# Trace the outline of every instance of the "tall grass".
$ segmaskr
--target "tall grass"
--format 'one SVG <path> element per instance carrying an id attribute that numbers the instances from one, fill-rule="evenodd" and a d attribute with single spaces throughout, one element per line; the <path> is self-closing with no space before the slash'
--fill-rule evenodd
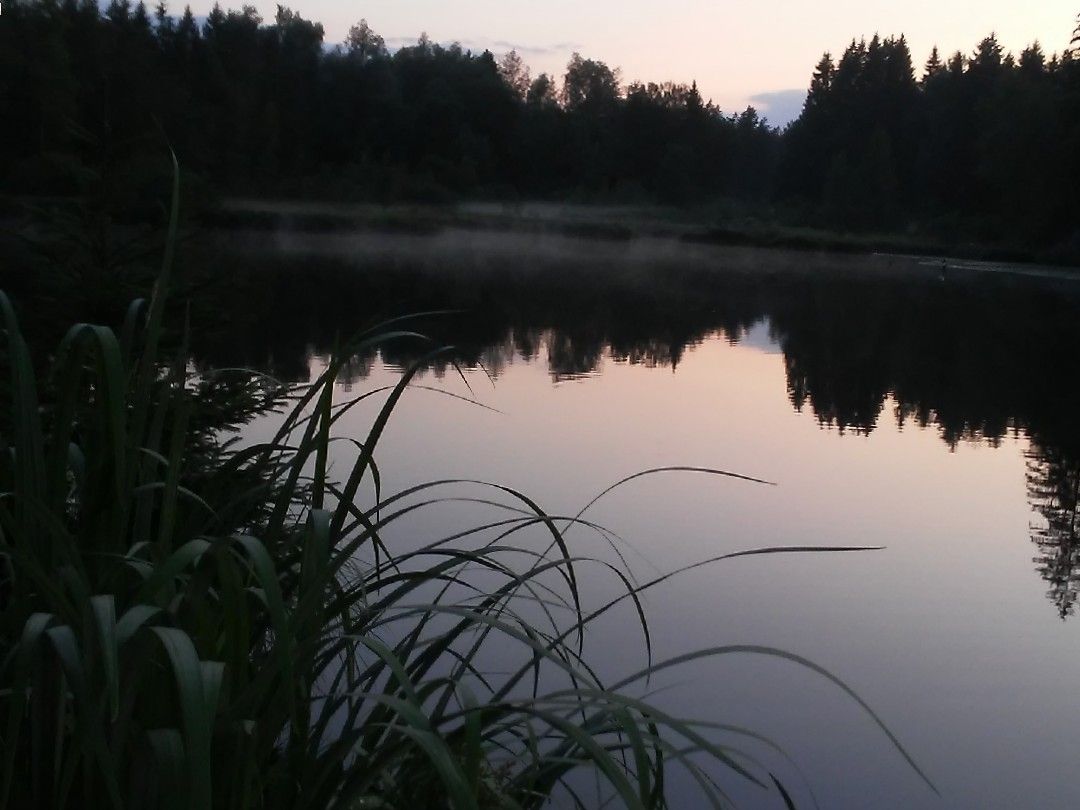
<path id="1" fill-rule="evenodd" d="M 335 380 L 348 356 L 391 340 L 420 339 L 403 320 L 357 335 L 315 381 L 292 394 L 292 407 L 271 440 L 207 457 L 193 440 L 200 403 L 188 372 L 183 340 L 163 359 L 163 327 L 176 235 L 176 179 L 169 237 L 160 276 L 150 301 L 133 303 L 120 336 L 102 327 L 78 324 L 63 339 L 48 375 L 37 376 L 10 301 L 0 293 L 10 379 L 10 425 L 0 442 L 0 807 L 223 808 L 530 808 L 558 799 L 585 807 L 581 773 L 600 784 L 599 794 L 630 808 L 666 807 L 665 790 L 673 764 L 687 770 L 710 806 L 727 806 L 726 780 L 745 780 L 791 803 L 790 790 L 730 740 L 762 741 L 750 732 L 674 717 L 634 696 L 653 673 L 698 657 L 753 653 L 780 656 L 814 669 L 860 701 L 847 687 L 809 662 L 773 649 L 724 647 L 654 664 L 640 594 L 668 577 L 638 584 L 623 568 L 577 555 L 567 534 L 572 526 L 592 526 L 583 515 L 556 517 L 511 488 L 472 482 L 504 506 L 505 517 L 401 551 L 383 538 L 400 521 L 449 497 L 454 482 L 431 482 L 391 495 L 382 492 L 374 451 L 398 401 L 437 349 L 408 369 L 389 390 L 363 441 L 351 438 L 356 460 L 339 480 L 328 469 L 336 423 L 347 410 L 378 391 L 335 405 Z M 604 683 L 589 665 L 585 643 L 589 625 L 617 606 L 629 606 L 640 622 L 649 665 L 616 683 Z M 592 565 L 611 571 L 624 586 L 620 596 L 588 608 L 580 569 Z M 748 550 L 745 554 L 812 552 L 814 548 Z"/>

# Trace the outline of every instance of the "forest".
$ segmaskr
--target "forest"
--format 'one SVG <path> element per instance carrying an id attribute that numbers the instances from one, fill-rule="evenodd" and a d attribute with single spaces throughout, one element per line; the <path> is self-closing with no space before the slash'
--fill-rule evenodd
<path id="1" fill-rule="evenodd" d="M 1013 56 L 990 34 L 969 54 L 942 55 L 936 48 L 919 70 L 904 36 L 853 40 L 838 60 L 826 53 L 814 70 L 801 117 L 780 131 L 752 109 L 728 114 L 701 96 L 696 84 L 621 82 L 618 69 L 575 53 L 562 76 L 532 75 L 518 54 L 476 53 L 421 36 L 415 45 L 394 50 L 362 20 L 341 44 L 327 44 L 322 26 L 280 5 L 273 20 L 263 20 L 252 6 L 227 11 L 218 6 L 204 19 L 118 0 L 102 10 L 94 0 L 14 0 L 0 18 L 0 115 L 12 125 L 0 131 L 0 181 L 7 197 L 71 197 L 105 188 L 129 214 L 150 211 L 168 184 L 163 142 L 176 149 L 196 203 L 226 195 L 384 202 L 448 202 L 464 199 L 716 205 L 764 220 L 854 232 L 884 232 L 1080 251 L 1080 17 L 1071 50 L 1050 56 L 1036 43 Z"/>

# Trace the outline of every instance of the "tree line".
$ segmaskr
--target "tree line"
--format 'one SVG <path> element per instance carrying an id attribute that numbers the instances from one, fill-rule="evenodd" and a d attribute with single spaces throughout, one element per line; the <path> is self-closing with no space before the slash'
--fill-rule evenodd
<path id="1" fill-rule="evenodd" d="M 268 22 L 250 6 L 228 11 L 216 5 L 206 19 L 117 0 L 102 10 L 95 0 L 14 0 L 0 18 L 0 111 L 8 124 L 0 134 L 0 177 L 9 193 L 63 195 L 108 180 L 137 206 L 161 176 L 161 142 L 167 136 L 189 173 L 220 193 L 433 201 L 470 197 L 675 203 L 734 202 L 760 215 L 847 229 L 923 230 L 1046 244 L 1080 236 L 1080 60 L 1070 51 L 1049 58 L 1036 43 L 1016 58 L 990 36 L 970 56 L 933 53 L 919 76 L 904 37 L 854 41 L 837 61 L 827 54 L 816 67 L 801 117 L 781 132 L 752 109 L 730 116 L 702 97 L 695 84 L 622 82 L 617 69 L 575 53 L 562 76 L 532 75 L 517 54 L 476 53 L 421 36 L 416 45 L 392 49 L 362 20 L 340 46 L 327 46 L 322 26 L 282 6 Z"/>
<path id="2" fill-rule="evenodd" d="M 935 47 L 917 79 L 905 37 L 853 41 L 837 61 L 827 53 L 815 69 L 803 113 L 785 133 L 781 195 L 819 206 L 820 215 L 851 228 L 882 227 L 918 222 L 987 239 L 1005 233 L 1028 241 L 1043 242 L 1068 235 L 1080 239 L 1080 49 L 1049 57 L 1036 41 L 1015 58 L 992 35 L 983 39 L 970 57 L 958 52 L 945 59 Z M 1080 23 L 1072 41 L 1080 45 Z"/>
<path id="3" fill-rule="evenodd" d="M 135 171 L 139 156 L 160 153 L 159 128 L 165 132 L 187 168 L 227 191 L 361 195 L 381 199 L 439 199 L 455 196 L 658 199 L 679 202 L 728 194 L 765 196 L 780 137 L 752 111 L 731 118 L 703 100 L 694 85 L 660 84 L 621 86 L 614 71 L 603 63 L 574 56 L 561 82 L 544 73 L 533 80 L 515 52 L 502 58 L 435 43 L 426 36 L 392 53 L 364 21 L 353 27 L 344 45 L 327 48 L 322 27 L 281 6 L 272 21 L 264 21 L 252 7 L 227 12 L 217 5 L 201 25 L 188 8 L 177 20 L 165 8 L 114 0 L 102 13 L 94 0 L 15 0 L 0 18 L 0 105 L 6 122 L 0 159 L 7 188 L 23 192 L 62 191 L 102 153 L 121 158 Z"/>

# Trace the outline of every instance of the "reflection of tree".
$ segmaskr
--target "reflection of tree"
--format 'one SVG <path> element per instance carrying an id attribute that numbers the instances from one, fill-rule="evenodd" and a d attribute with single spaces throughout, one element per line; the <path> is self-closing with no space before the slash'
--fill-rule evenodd
<path id="1" fill-rule="evenodd" d="M 443 267 L 444 258 L 407 257 L 364 268 L 324 256 L 301 262 L 294 256 L 237 257 L 219 308 L 230 317 L 194 334 L 194 350 L 202 367 L 245 366 L 268 370 L 287 380 L 307 380 L 312 356 L 326 356 L 346 336 L 400 313 L 449 310 L 462 314 L 419 322 L 414 327 L 452 350 L 429 363 L 434 377 L 481 366 L 495 378 L 518 359 L 544 358 L 554 380 L 594 374 L 606 360 L 675 368 L 689 349 L 712 334 L 737 343 L 751 326 L 765 320 L 782 351 L 789 399 L 794 407 L 841 431 L 871 434 L 884 418 L 935 430 L 950 448 L 961 442 L 998 442 L 1012 433 L 1053 439 L 1033 443 L 1028 472 L 1029 499 L 1046 525 L 1031 529 L 1039 554 L 1037 565 L 1062 616 L 1071 615 L 1080 595 L 1080 548 L 1077 488 L 1080 483 L 1080 454 L 1054 449 L 1076 446 L 1071 404 L 1076 401 L 1075 346 L 1080 345 L 1080 304 L 1073 295 L 1005 284 L 986 277 L 942 285 L 936 276 L 875 276 L 862 267 L 855 272 L 726 272 L 690 264 L 622 266 L 601 260 L 544 257 L 522 255 L 512 267 L 499 260 Z M 342 376 L 349 385 L 369 375 L 376 358 L 393 367 L 405 367 L 429 352 L 431 343 L 405 340 L 352 360 Z"/>
<path id="2" fill-rule="evenodd" d="M 361 267 L 345 258 L 272 254 L 229 256 L 220 296 L 195 299 L 214 302 L 194 336 L 194 353 L 204 367 L 240 366 L 264 369 L 284 380 L 306 380 L 311 355 L 326 355 L 346 337 L 387 317 L 418 311 L 460 310 L 463 315 L 431 319 L 415 327 L 453 350 L 435 362 L 434 373 L 483 365 L 494 377 L 517 359 L 545 355 L 553 378 L 594 373 L 605 359 L 674 368 L 689 348 L 715 333 L 737 341 L 747 328 L 765 318 L 783 351 L 789 397 L 796 408 L 809 410 L 821 423 L 862 434 L 874 431 L 890 398 L 895 422 L 936 428 L 950 447 L 962 441 L 997 441 L 1014 431 L 1066 434 L 1063 389 L 1071 384 L 1061 370 L 1073 367 L 1072 347 L 1080 344 L 1077 302 L 1067 295 L 1014 287 L 985 276 L 942 286 L 935 275 L 878 275 L 864 267 L 848 272 L 826 266 L 811 272 L 726 271 L 673 257 L 626 266 L 609 259 L 524 253 L 511 265 L 500 258 L 454 262 L 441 255 L 380 258 Z M 383 361 L 403 367 L 428 351 L 426 343 L 404 341 L 382 348 Z M 349 382 L 366 375 L 374 358 L 359 358 L 345 376 Z"/>
<path id="3" fill-rule="evenodd" d="M 1032 526 L 1032 540 L 1038 548 L 1038 555 L 1034 561 L 1040 574 L 1050 585 L 1048 596 L 1054 603 L 1063 619 L 1073 614 L 1080 591 L 1080 457 L 1068 454 L 1059 448 L 1044 446 L 1033 440 L 1027 456 L 1027 477 L 1028 497 L 1033 510 L 1041 516 L 1045 524 Z"/>
<path id="4" fill-rule="evenodd" d="M 1010 434 L 1034 436 L 1028 486 L 1032 507 L 1047 524 L 1033 531 L 1040 573 L 1052 584 L 1051 596 L 1063 616 L 1071 613 L 1080 593 L 1077 493 L 1080 428 L 1075 423 L 1074 405 L 1080 392 L 1074 348 L 1080 344 L 1080 300 L 1075 292 L 1014 283 L 993 273 L 951 278 L 948 284 L 912 268 L 888 274 L 866 259 L 844 266 L 843 260 L 760 252 L 743 268 L 744 254 L 719 252 L 714 265 L 678 251 L 639 258 L 623 249 L 580 256 L 570 251 L 522 251 L 511 260 L 499 251 L 460 258 L 438 252 L 383 255 L 362 262 L 328 249 L 313 253 L 244 249 L 230 243 L 224 255 L 188 261 L 190 269 L 208 268 L 192 278 L 192 360 L 199 373 L 227 367 L 256 368 L 286 382 L 305 382 L 318 363 L 349 337 L 388 318 L 411 312 L 454 311 L 409 326 L 452 349 L 427 363 L 434 378 L 481 366 L 495 379 L 517 360 L 545 358 L 553 380 L 594 374 L 606 360 L 675 368 L 692 347 L 714 334 L 736 343 L 763 320 L 781 349 L 791 405 L 840 430 L 869 434 L 885 419 L 935 430 L 950 448 L 963 441 L 997 443 Z M 403 368 L 429 353 L 432 342 L 401 340 L 349 360 L 341 379 L 350 385 L 366 378 L 377 361 Z M 221 389 L 215 395 L 246 395 L 257 404 L 262 393 Z M 53 309 L 30 306 L 40 321 Z"/>
<path id="5" fill-rule="evenodd" d="M 804 355 L 786 354 L 785 359 L 788 381 L 788 392 L 792 405 L 801 412 L 807 404 L 821 425 L 836 426 L 842 432 L 848 428 L 857 433 L 870 434 L 876 426 L 888 390 L 875 386 L 873 379 L 859 374 L 857 369 L 808 369 L 800 364 L 809 360 Z"/>
<path id="6" fill-rule="evenodd" d="M 576 335 L 568 331 L 549 332 L 546 337 L 548 358 L 552 372 L 557 378 L 572 378 L 585 376 L 597 370 L 602 360 L 604 346 L 602 336 L 588 336 Z"/>
<path id="7" fill-rule="evenodd" d="M 983 275 L 939 281 L 936 273 L 880 272 L 866 263 L 768 253 L 718 255 L 714 264 L 675 250 L 641 257 L 621 247 L 610 252 L 529 251 L 453 256 L 440 252 L 377 253 L 361 262 L 328 244 L 311 253 L 228 239 L 223 247 L 200 243 L 186 261 L 191 305 L 193 359 L 198 370 L 229 367 L 256 368 L 288 383 L 308 380 L 314 358 L 326 356 L 350 336 L 403 313 L 454 310 L 460 315 L 434 318 L 411 326 L 453 349 L 431 363 L 434 375 L 482 366 L 495 378 L 517 359 L 545 356 L 553 379 L 593 374 L 605 360 L 676 368 L 688 350 L 712 334 L 738 342 L 750 326 L 765 320 L 783 352 L 789 398 L 795 407 L 842 431 L 872 433 L 884 417 L 936 429 L 946 443 L 997 441 L 1012 433 L 1066 436 L 1071 428 L 1072 377 L 1061 370 L 1075 368 L 1074 347 L 1080 343 L 1077 296 Z M 380 349 L 382 362 L 401 368 L 429 352 L 431 343 L 400 341 Z M 342 379 L 351 384 L 367 376 L 376 358 L 371 353 L 348 364 Z M 27 300 L 35 315 L 28 326 L 40 326 L 62 309 Z M 83 301 L 73 320 L 95 319 Z M 58 339 L 69 313 L 52 330 Z"/>
<path id="8" fill-rule="evenodd" d="M 517 358 L 532 359 L 544 353 L 554 379 L 593 374 L 606 358 L 650 366 L 676 366 L 688 348 L 715 332 L 738 338 L 763 315 L 754 290 L 732 288 L 730 280 L 721 284 L 725 298 L 713 299 L 702 293 L 718 289 L 718 276 L 687 269 L 672 273 L 628 272 L 617 266 L 590 267 L 586 275 L 574 264 L 556 262 L 511 268 L 479 266 L 448 274 L 443 266 L 427 266 L 423 259 L 396 261 L 361 271 L 347 262 L 322 257 L 300 263 L 294 256 L 229 257 L 234 272 L 196 333 L 196 354 L 202 367 L 240 366 L 258 368 L 287 381 L 306 381 L 312 356 L 327 356 L 345 337 L 383 319 L 411 312 L 454 310 L 461 314 L 427 319 L 409 326 L 452 348 L 431 363 L 436 376 L 458 367 L 483 367 L 495 378 Z M 383 363 L 404 367 L 430 350 L 430 343 L 404 340 L 380 348 Z M 346 367 L 343 380 L 352 384 L 369 373 L 374 356 L 360 357 Z"/>

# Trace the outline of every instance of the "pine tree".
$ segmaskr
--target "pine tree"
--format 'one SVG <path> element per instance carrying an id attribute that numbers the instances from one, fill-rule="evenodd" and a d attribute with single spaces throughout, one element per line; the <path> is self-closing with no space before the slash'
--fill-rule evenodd
<path id="1" fill-rule="evenodd" d="M 832 89 L 836 69 L 830 53 L 826 52 L 819 62 L 814 71 L 804 109 L 809 110 L 815 110 L 823 108 L 828 102 L 829 96 Z"/>
<path id="2" fill-rule="evenodd" d="M 704 112 L 705 107 L 697 85 L 696 80 L 694 80 L 686 96 L 686 108 L 691 118 L 700 118 Z"/>
<path id="3" fill-rule="evenodd" d="M 184 12 L 177 25 L 175 39 L 177 50 L 186 57 L 190 56 L 199 37 L 199 29 L 190 6 L 186 6 Z"/>
<path id="4" fill-rule="evenodd" d="M 970 64 L 971 71 L 977 74 L 995 75 L 1002 66 L 1004 57 L 1004 50 L 998 41 L 995 32 L 990 35 L 980 42 Z"/>
<path id="5" fill-rule="evenodd" d="M 1046 66 L 1046 61 L 1045 54 L 1042 49 L 1040 43 L 1037 41 L 1022 52 L 1019 61 L 1019 68 L 1024 75 L 1033 76 L 1041 75 L 1045 72 Z"/>
<path id="6" fill-rule="evenodd" d="M 916 85 L 914 67 L 910 50 L 905 37 L 901 35 L 899 39 L 891 38 L 885 42 L 886 65 L 885 70 L 885 80 L 890 90 L 906 93 L 913 90 Z"/>
<path id="7" fill-rule="evenodd" d="M 148 32 L 151 27 L 148 11 L 144 2 L 140 1 L 136 6 L 133 16 L 134 27 L 138 32 Z"/>
<path id="8" fill-rule="evenodd" d="M 939 49 L 936 44 L 932 50 L 930 56 L 925 64 L 922 82 L 925 84 L 944 71 L 945 67 L 940 55 Z"/>
<path id="9" fill-rule="evenodd" d="M 130 18 L 130 4 L 129 0 L 111 0 L 107 10 L 106 15 L 110 21 L 119 26 L 126 24 Z"/>
<path id="10" fill-rule="evenodd" d="M 862 74 L 867 54 L 867 45 L 865 40 L 857 41 L 853 40 L 837 63 L 832 84 L 833 95 L 840 101 L 846 101 L 852 98 L 861 84 Z"/>
<path id="11" fill-rule="evenodd" d="M 226 17 L 219 3 L 216 1 L 209 14 L 203 27 L 203 36 L 208 40 L 214 38 L 221 30 L 225 22 Z"/>
<path id="12" fill-rule="evenodd" d="M 956 51 L 950 59 L 947 68 L 948 72 L 955 77 L 963 75 L 968 65 L 968 61 L 962 52 Z"/>
<path id="13" fill-rule="evenodd" d="M 169 14 L 167 5 L 164 0 L 160 0 L 156 7 L 154 12 L 155 24 L 159 38 L 163 36 L 167 37 L 174 30 L 174 22 L 172 18 Z"/>
<path id="14" fill-rule="evenodd" d="M 875 94 L 879 93 L 885 81 L 888 53 L 888 43 L 883 43 L 879 36 L 875 34 L 867 47 L 859 82 L 863 90 Z"/>

